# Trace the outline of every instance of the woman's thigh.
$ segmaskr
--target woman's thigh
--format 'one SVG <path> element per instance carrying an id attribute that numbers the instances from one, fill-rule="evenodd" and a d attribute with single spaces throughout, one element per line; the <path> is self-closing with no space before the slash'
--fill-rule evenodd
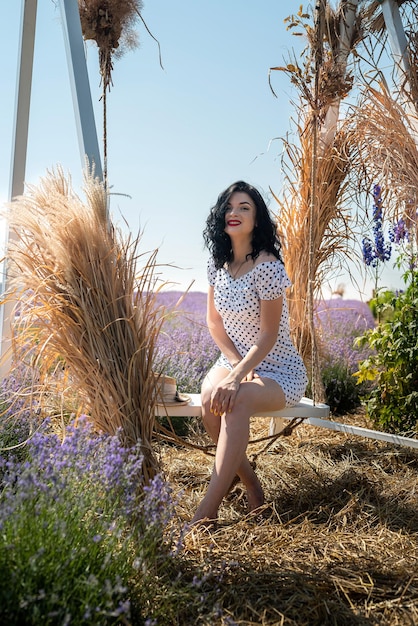
<path id="1" fill-rule="evenodd" d="M 275 381 L 266 377 L 261 378 L 257 377 L 250 381 L 245 381 L 241 383 L 238 391 L 235 404 L 237 408 L 244 409 L 248 409 L 250 416 L 256 412 L 272 410 L 280 410 L 286 406 L 286 400 L 285 395 L 280 385 Z M 231 372 L 226 368 L 216 367 L 210 370 L 203 381 L 201 395 L 201 399 L 203 407 L 209 403 L 214 386 Z"/>
<path id="2" fill-rule="evenodd" d="M 286 398 L 282 388 L 276 381 L 265 377 L 261 378 L 257 377 L 250 381 L 245 381 L 241 383 L 237 395 L 235 404 L 237 409 L 247 409 L 251 415 L 257 412 L 263 412 L 271 410 L 280 410 L 286 406 Z"/>

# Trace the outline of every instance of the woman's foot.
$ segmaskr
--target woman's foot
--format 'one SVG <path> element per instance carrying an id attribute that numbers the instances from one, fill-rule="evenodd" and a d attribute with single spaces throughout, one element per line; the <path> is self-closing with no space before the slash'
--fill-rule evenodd
<path id="1" fill-rule="evenodd" d="M 217 523 L 218 511 L 213 506 L 209 506 L 207 502 L 207 497 L 205 496 L 201 502 L 196 510 L 194 515 L 190 522 L 190 526 L 194 526 L 197 525 L 201 526 L 208 525 L 206 526 L 212 525 Z"/>
<path id="2" fill-rule="evenodd" d="M 247 493 L 248 507 L 249 513 L 261 507 L 265 503 L 264 493 L 260 483 L 259 483 L 257 479 L 257 484 L 255 484 L 249 488 L 247 486 Z"/>

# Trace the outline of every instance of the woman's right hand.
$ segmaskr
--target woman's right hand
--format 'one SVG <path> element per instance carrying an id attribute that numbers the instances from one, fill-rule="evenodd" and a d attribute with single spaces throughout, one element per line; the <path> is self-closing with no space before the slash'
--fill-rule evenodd
<path id="1" fill-rule="evenodd" d="M 211 403 L 210 410 L 216 415 L 220 415 L 232 411 L 237 393 L 239 389 L 240 383 L 233 376 L 231 372 L 221 381 L 214 388 L 211 395 Z"/>

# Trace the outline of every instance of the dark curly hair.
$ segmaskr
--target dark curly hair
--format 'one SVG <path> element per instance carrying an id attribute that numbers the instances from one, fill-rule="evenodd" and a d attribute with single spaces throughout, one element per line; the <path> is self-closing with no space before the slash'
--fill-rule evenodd
<path id="1" fill-rule="evenodd" d="M 272 254 L 281 261 L 281 246 L 277 231 L 266 204 L 260 192 L 253 186 L 243 181 L 237 181 L 220 194 L 215 205 L 211 208 L 203 235 L 206 246 L 212 254 L 217 269 L 232 261 L 233 256 L 231 242 L 229 235 L 225 233 L 225 215 L 232 194 L 236 192 L 246 192 L 254 202 L 256 210 L 256 225 L 253 232 L 251 258 L 256 259 L 262 250 Z"/>

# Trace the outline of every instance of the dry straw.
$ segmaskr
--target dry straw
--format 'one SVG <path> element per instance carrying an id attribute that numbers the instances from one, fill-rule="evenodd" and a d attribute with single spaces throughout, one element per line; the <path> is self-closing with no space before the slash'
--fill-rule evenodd
<path id="1" fill-rule="evenodd" d="M 275 195 L 278 205 L 278 221 L 286 267 L 293 284 L 289 299 L 293 338 L 312 375 L 312 390 L 318 389 L 318 395 L 314 394 L 314 399 L 324 399 L 318 363 L 319 359 L 314 323 L 314 299 L 321 295 L 321 287 L 328 278 L 344 265 L 344 257 L 353 247 L 353 234 L 346 202 L 348 198 L 348 177 L 353 136 L 352 129 L 337 128 L 340 99 L 345 97 L 352 87 L 353 79 L 347 68 L 347 56 L 358 40 L 359 34 L 350 3 L 345 4 L 335 11 L 325 2 L 319 2 L 315 10 L 315 24 L 313 28 L 306 22 L 309 15 L 303 13 L 301 8 L 288 28 L 303 27 L 308 41 L 308 49 L 303 57 L 304 63 L 302 68 L 296 59 L 285 67 L 277 67 L 272 69 L 286 71 L 301 96 L 296 127 L 297 144 L 286 141 L 283 162 L 285 176 L 283 193 L 280 198 Z"/>
<path id="2" fill-rule="evenodd" d="M 121 428 L 124 442 L 129 446 L 139 441 L 144 455 L 144 471 L 149 479 L 158 468 L 152 445 L 154 426 L 155 382 L 152 366 L 157 337 L 163 317 L 155 305 L 155 294 L 158 290 L 155 277 L 156 251 L 146 256 L 138 254 L 139 239 L 126 239 L 106 220 L 107 197 L 102 184 L 89 175 L 85 177 L 86 202 L 82 201 L 71 189 L 71 182 L 59 168 L 56 172 L 48 173 L 38 186 L 29 187 L 27 193 L 12 203 L 10 214 L 11 228 L 16 232 L 16 240 L 9 252 L 18 292 L 18 312 L 14 336 L 15 358 L 35 368 L 39 378 L 35 399 L 44 406 L 46 390 L 51 393 L 51 384 L 61 384 L 60 394 L 66 389 L 77 390 L 83 410 L 87 410 L 98 430 L 113 434 Z M 143 266 L 138 270 L 139 260 Z"/>
<path id="3" fill-rule="evenodd" d="M 345 202 L 348 196 L 347 175 L 352 144 L 352 134 L 348 134 L 343 131 L 337 133 L 332 145 L 326 147 L 316 166 L 316 195 L 315 212 L 311 226 L 311 203 L 312 137 L 307 128 L 307 124 L 298 126 L 301 148 L 291 144 L 286 145 L 287 154 L 290 164 L 287 180 L 287 192 L 282 198 L 276 197 L 278 205 L 278 220 L 285 262 L 290 278 L 293 284 L 289 297 L 293 336 L 306 363 L 310 362 L 311 340 L 307 323 L 307 314 L 310 271 L 308 261 L 312 245 L 314 251 L 313 260 L 314 292 L 320 295 L 321 287 L 337 267 L 341 267 L 342 263 L 341 259 L 350 247 L 353 235 L 350 223 L 350 215 Z M 296 181 L 292 172 L 298 172 Z M 312 226 L 312 240 L 309 231 Z"/>
<path id="4" fill-rule="evenodd" d="M 192 529 L 186 537 L 185 558 L 205 570 L 208 576 L 201 593 L 212 591 L 224 615 L 217 620 L 206 621 L 203 615 L 199 623 L 206 626 L 221 626 L 230 622 L 247 626 L 351 626 L 355 625 L 404 626 L 418 623 L 418 524 L 416 512 L 418 505 L 418 452 L 302 425 L 289 438 L 280 438 L 270 453 L 259 456 L 256 469 L 268 500 L 263 515 L 255 519 L 247 513 L 247 500 L 239 483 L 225 500 L 221 508 L 218 529 L 212 533 Z M 163 466 L 179 500 L 176 510 L 181 521 L 189 521 L 206 488 L 214 462 L 199 452 L 164 446 Z M 265 418 L 252 420 L 251 437 L 257 440 L 266 429 Z M 345 422 L 370 427 L 363 414 L 345 416 Z M 250 446 L 249 459 L 262 447 L 263 443 Z"/>
<path id="5" fill-rule="evenodd" d="M 358 107 L 352 121 L 356 138 L 357 151 L 352 161 L 352 168 L 357 170 L 359 178 L 363 176 L 366 184 L 370 185 L 372 181 L 381 183 L 385 198 L 386 218 L 392 221 L 402 217 L 407 220 L 409 227 L 417 224 L 416 208 L 418 199 L 417 189 L 418 173 L 418 115 L 414 115 L 410 108 L 406 109 L 404 103 L 397 101 L 382 82 L 379 90 L 369 87 L 362 105 Z"/>

